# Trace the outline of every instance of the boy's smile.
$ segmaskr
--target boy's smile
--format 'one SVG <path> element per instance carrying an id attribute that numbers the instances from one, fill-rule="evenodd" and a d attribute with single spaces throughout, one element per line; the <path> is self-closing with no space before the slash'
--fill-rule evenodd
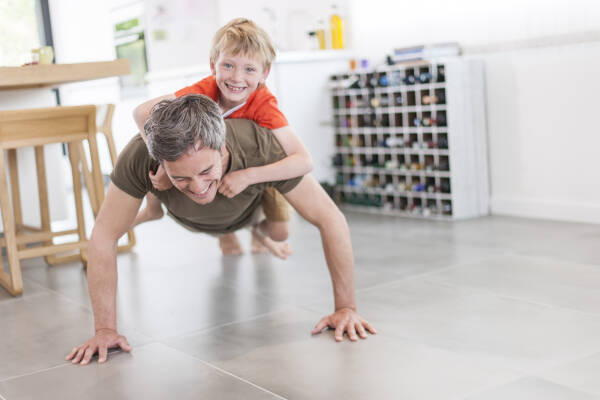
<path id="1" fill-rule="evenodd" d="M 260 83 L 264 83 L 270 70 L 265 70 L 263 62 L 258 58 L 243 54 L 234 55 L 227 51 L 221 53 L 216 61 L 211 61 L 211 69 L 216 78 L 216 82 L 220 92 L 219 104 L 224 112 L 245 102 L 253 91 L 257 89 Z"/>

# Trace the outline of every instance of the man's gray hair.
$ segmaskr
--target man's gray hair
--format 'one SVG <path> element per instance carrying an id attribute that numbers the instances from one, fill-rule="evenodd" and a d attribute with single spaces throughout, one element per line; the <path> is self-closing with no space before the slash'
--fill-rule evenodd
<path id="1" fill-rule="evenodd" d="M 203 95 L 190 94 L 171 100 L 163 100 L 155 105 L 144 127 L 147 137 L 147 146 L 151 157 L 158 161 L 174 161 L 178 159 L 185 153 L 191 150 L 198 150 L 204 146 L 216 150 L 220 150 L 225 140 L 226 130 L 219 106 L 211 99 Z"/>

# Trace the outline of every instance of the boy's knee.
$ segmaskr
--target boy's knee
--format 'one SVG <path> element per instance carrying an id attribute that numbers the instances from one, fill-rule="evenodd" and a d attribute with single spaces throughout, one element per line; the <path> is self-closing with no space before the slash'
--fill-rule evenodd
<path id="1" fill-rule="evenodd" d="M 288 222 L 282 222 L 266 221 L 266 230 L 270 238 L 275 241 L 284 241 L 288 239 L 289 235 L 289 226 Z"/>

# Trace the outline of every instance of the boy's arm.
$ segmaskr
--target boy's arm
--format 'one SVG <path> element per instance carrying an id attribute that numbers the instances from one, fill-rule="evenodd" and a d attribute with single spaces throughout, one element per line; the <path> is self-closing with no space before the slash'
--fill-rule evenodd
<path id="1" fill-rule="evenodd" d="M 141 135 L 145 143 L 146 141 L 146 134 L 144 128 L 145 123 L 151 112 L 153 107 L 159 102 L 163 100 L 172 100 L 176 98 L 175 94 L 169 94 L 161 96 L 149 100 L 139 105 L 134 109 L 133 114 L 134 119 Z"/>
<path id="2" fill-rule="evenodd" d="M 289 179 L 305 175 L 313 170 L 313 165 L 312 159 L 304 145 L 294 132 L 289 125 L 272 131 L 288 156 L 283 159 L 271 164 L 258 167 L 253 167 L 242 170 L 234 171 L 224 176 L 219 187 L 219 192 L 228 197 L 233 197 L 241 192 L 248 186 L 256 183 L 277 181 Z"/>

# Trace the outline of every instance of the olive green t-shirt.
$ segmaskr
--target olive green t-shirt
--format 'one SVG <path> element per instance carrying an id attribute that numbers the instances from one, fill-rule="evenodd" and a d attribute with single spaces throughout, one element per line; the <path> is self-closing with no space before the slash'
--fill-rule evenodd
<path id="1" fill-rule="evenodd" d="M 281 193 L 286 193 L 291 190 L 301 181 L 302 177 L 286 180 L 252 185 L 231 199 L 217 193 L 212 203 L 201 205 L 196 203 L 175 187 L 165 191 L 158 191 L 153 187 L 148 174 L 150 170 L 156 171 L 159 163 L 151 158 L 140 134 L 132 138 L 120 154 L 111 176 L 111 180 L 117 187 L 135 198 L 142 198 L 149 192 L 153 193 L 167 208 L 171 216 L 191 229 L 208 233 L 229 233 L 241 228 L 249 223 L 256 208 L 260 205 L 263 192 L 268 187 L 273 187 Z M 271 164 L 284 158 L 286 154 L 272 132 L 251 121 L 243 119 L 227 119 L 226 124 L 226 147 L 230 155 L 229 168 L 227 172 Z"/>

